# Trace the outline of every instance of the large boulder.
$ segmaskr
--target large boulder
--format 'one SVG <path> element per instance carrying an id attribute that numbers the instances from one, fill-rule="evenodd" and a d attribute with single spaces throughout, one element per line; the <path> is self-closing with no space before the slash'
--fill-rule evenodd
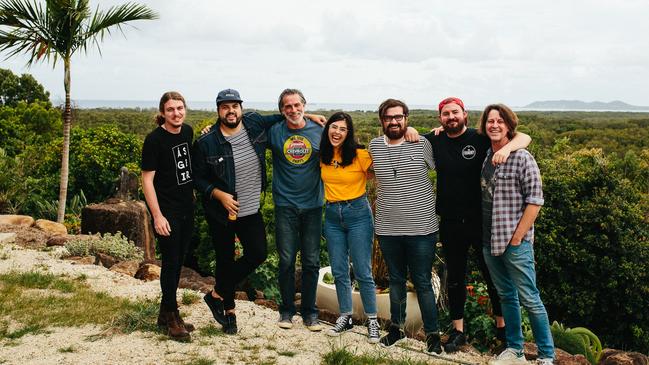
<path id="1" fill-rule="evenodd" d="M 32 217 L 23 215 L 0 215 L 0 224 L 8 224 L 26 227 L 30 227 L 34 224 L 34 220 Z"/>
<path id="2" fill-rule="evenodd" d="M 215 285 L 215 281 L 214 277 L 209 276 L 205 277 L 201 276 L 199 273 L 192 269 L 187 267 L 182 267 L 179 283 L 179 288 L 185 288 L 199 291 L 205 293 L 210 292 Z"/>
<path id="3" fill-rule="evenodd" d="M 41 230 L 49 233 L 53 235 L 67 235 L 67 229 L 63 224 L 44 219 L 39 219 L 34 222 L 34 227 L 35 227 Z"/>
<path id="4" fill-rule="evenodd" d="M 99 233 L 115 233 L 119 231 L 130 240 L 143 250 L 145 259 L 155 258 L 155 239 L 153 229 L 148 211 L 143 201 L 123 201 L 112 198 L 103 203 L 89 205 L 83 208 L 81 220 L 81 232 L 86 234 Z"/>

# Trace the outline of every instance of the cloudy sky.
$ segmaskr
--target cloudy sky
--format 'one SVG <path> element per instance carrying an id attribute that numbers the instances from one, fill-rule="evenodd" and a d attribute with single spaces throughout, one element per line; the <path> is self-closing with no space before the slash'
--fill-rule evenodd
<path id="1" fill-rule="evenodd" d="M 587 101 L 622 101 L 636 105 L 649 106 L 649 1 L 643 0 L 494 1 L 382 0 L 275 1 L 243 0 L 230 2 L 209 0 L 139 0 L 159 12 L 160 20 L 134 22 L 135 27 L 124 27 L 126 38 L 117 33 L 103 42 L 101 55 L 95 50 L 75 56 L 72 63 L 72 99 L 157 100 L 164 90 L 178 90 L 191 101 L 212 101 L 220 89 L 236 87 L 247 101 L 272 102 L 285 87 L 301 88 L 309 101 L 316 103 L 354 103 L 377 104 L 387 97 L 401 98 L 409 104 L 430 105 L 449 95 L 461 96 L 468 105 L 480 106 L 493 102 L 503 102 L 513 106 L 523 106 L 537 100 L 576 99 Z M 54 100 L 61 99 L 63 91 L 61 66 L 36 65 L 25 69 L 25 58 L 5 59 L 0 66 L 18 73 L 30 72 L 51 92 Z M 125 2 L 117 0 L 93 0 L 90 4 L 104 8 Z"/>

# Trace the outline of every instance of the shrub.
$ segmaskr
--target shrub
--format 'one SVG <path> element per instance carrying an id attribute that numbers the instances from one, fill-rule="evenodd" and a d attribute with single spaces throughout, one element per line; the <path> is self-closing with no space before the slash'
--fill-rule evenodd
<path id="1" fill-rule="evenodd" d="M 116 234 L 106 233 L 102 236 L 96 236 L 90 239 L 76 239 L 68 241 L 65 246 L 70 255 L 77 256 L 82 256 L 93 255 L 100 253 L 111 256 L 121 261 L 134 259 L 143 260 L 143 252 L 124 236 L 119 231 Z"/>
<path id="2" fill-rule="evenodd" d="M 647 220 L 649 203 L 647 193 L 642 191 L 643 182 L 634 179 L 646 173 L 647 161 L 617 164 L 612 156 L 604 156 L 601 150 L 581 150 L 571 153 L 558 151 L 554 157 L 538 161 L 543 175 L 545 204 L 538 218 L 535 243 L 538 285 L 550 317 L 571 326 L 585 325 L 601 335 L 608 346 L 632 349 L 645 353 L 649 352 L 649 268 L 649 225 Z"/>

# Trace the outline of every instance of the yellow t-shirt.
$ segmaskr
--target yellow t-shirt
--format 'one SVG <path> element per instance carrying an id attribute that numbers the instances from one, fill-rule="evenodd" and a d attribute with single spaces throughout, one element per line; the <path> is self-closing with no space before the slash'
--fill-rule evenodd
<path id="1" fill-rule="evenodd" d="M 335 150 L 331 165 L 325 165 L 320 162 L 321 170 L 321 176 L 324 186 L 325 199 L 330 202 L 345 200 L 351 200 L 361 196 L 366 193 L 367 170 L 372 166 L 372 160 L 367 150 L 363 149 L 357 149 L 357 156 L 350 165 L 344 167 L 338 164 L 342 162 L 342 156 Z"/>

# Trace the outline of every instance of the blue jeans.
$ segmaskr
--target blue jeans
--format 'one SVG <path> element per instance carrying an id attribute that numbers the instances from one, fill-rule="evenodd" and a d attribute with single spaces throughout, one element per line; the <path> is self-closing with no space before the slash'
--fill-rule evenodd
<path id="1" fill-rule="evenodd" d="M 507 347 L 522 351 L 524 339 L 521 328 L 521 318 L 520 303 L 527 310 L 532 328 L 533 333 L 539 352 L 539 358 L 554 358 L 554 346 L 549 324 L 548 315 L 540 297 L 539 291 L 536 285 L 536 276 L 534 262 L 534 252 L 531 242 L 524 241 L 518 246 L 509 245 L 502 256 L 491 256 L 490 247 L 483 247 L 483 255 L 496 288 L 500 297 L 503 314 L 506 326 Z"/>
<path id="2" fill-rule="evenodd" d="M 352 292 L 349 268 L 349 260 L 351 255 L 354 275 L 359 284 L 361 298 L 366 316 L 373 316 L 377 315 L 375 286 L 371 269 L 371 260 L 373 240 L 373 220 L 371 210 L 367 199 L 365 195 L 351 201 L 331 203 L 326 204 L 325 213 L 324 234 L 327 244 L 332 272 L 335 280 L 336 292 L 341 315 L 352 314 Z"/>
<path id="3" fill-rule="evenodd" d="M 387 265 L 389 276 L 389 290 L 391 319 L 392 323 L 401 326 L 405 323 L 407 290 L 406 283 L 408 271 L 416 291 L 425 333 L 429 334 L 438 332 L 437 306 L 431 282 L 432 276 L 431 272 L 434 258 L 437 233 L 432 233 L 428 235 L 412 236 L 378 236 L 382 253 Z"/>
<path id="4" fill-rule="evenodd" d="M 322 229 L 322 208 L 302 209 L 290 207 L 275 206 L 276 234 L 276 243 L 279 256 L 279 283 L 281 299 L 279 310 L 282 315 L 291 316 L 297 312 L 294 304 L 295 292 L 295 266 L 298 249 L 301 253 L 302 280 L 301 283 L 301 314 L 304 319 L 315 319 L 318 315 L 318 310 L 315 304 L 318 275 L 320 266 L 320 244 Z"/>

